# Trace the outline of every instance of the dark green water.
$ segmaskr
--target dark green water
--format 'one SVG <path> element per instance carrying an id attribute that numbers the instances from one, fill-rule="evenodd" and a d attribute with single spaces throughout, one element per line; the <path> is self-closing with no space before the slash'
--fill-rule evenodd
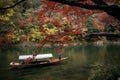
<path id="1" fill-rule="evenodd" d="M 33 68 L 16 70 L 11 70 L 9 67 L 9 63 L 12 61 L 18 61 L 18 56 L 21 54 L 26 54 L 39 53 L 43 53 L 52 52 L 55 57 L 57 57 L 57 53 L 55 49 L 55 47 L 49 48 L 44 48 L 41 50 L 39 50 L 34 47 L 25 47 L 23 48 L 19 47 L 17 48 L 13 47 L 9 47 L 0 49 L 0 80 L 91 80 L 100 80 L 99 77 L 104 77 L 100 79 L 109 80 L 111 80 L 116 79 L 120 77 L 120 68 L 115 66 L 120 66 L 120 59 L 119 61 L 120 55 L 120 45 L 104 45 L 100 46 L 91 44 L 83 44 L 85 45 L 73 46 L 65 47 L 63 50 L 63 56 L 68 57 L 70 57 L 59 65 L 54 65 L 50 66 Z M 113 76 L 107 79 L 106 77 L 108 76 L 109 77 L 107 74 Z M 97 76 L 94 75 L 95 73 Z M 95 71 L 99 70 L 98 71 L 98 72 Z M 96 78 L 97 77 L 97 79 L 93 79 Z"/>

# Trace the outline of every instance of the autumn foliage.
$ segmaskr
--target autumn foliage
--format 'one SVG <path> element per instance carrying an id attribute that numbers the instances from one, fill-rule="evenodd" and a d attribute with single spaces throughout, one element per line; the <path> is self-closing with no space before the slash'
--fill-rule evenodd
<path id="1" fill-rule="evenodd" d="M 38 48 L 40 49 L 47 43 L 51 45 L 56 44 L 58 44 L 59 45 L 57 49 L 60 53 L 60 50 L 63 46 L 65 44 L 70 44 L 70 41 L 74 40 L 75 37 L 79 35 L 79 38 L 85 38 L 86 35 L 88 30 L 90 30 L 87 28 L 95 28 L 101 31 L 104 31 L 104 28 L 108 26 L 108 24 L 112 24 L 116 25 L 118 22 L 116 19 L 110 16 L 106 13 L 102 11 L 98 10 L 91 10 L 75 6 L 72 6 L 65 4 L 55 2 L 52 0 L 42 0 L 42 3 L 40 7 L 35 10 L 31 9 L 31 11 L 27 9 L 24 13 L 24 17 L 22 13 L 22 16 L 20 19 L 15 21 L 16 23 L 10 22 L 15 28 L 14 29 L 10 28 L 6 33 L 6 35 L 4 35 L 4 38 L 0 40 L 1 45 L 3 42 L 7 44 L 7 41 L 9 44 L 16 43 L 22 41 L 28 41 L 37 42 L 39 43 Z M 9 21 L 10 20 L 9 18 L 15 13 L 11 10 L 10 9 L 10 14 L 7 14 L 7 16 L 4 16 L 4 15 L 0 17 L 0 22 L 3 22 L 5 18 L 5 21 Z M 87 4 L 91 5 L 95 5 L 95 2 L 92 0 L 75 0 L 77 2 L 85 5 Z M 107 2 L 107 4 L 111 5 L 111 2 L 108 0 L 103 0 Z M 74 1 L 74 0 L 70 0 L 71 2 Z M 114 2 L 115 4 L 117 0 L 116 1 L 114 0 Z M 14 26 L 19 26 L 17 27 Z M 26 12 L 28 11 L 28 13 Z"/>
<path id="2" fill-rule="evenodd" d="M 56 3 L 52 1 L 46 0 L 43 1 L 44 4 L 39 12 L 36 13 L 41 24 L 43 24 L 47 22 L 51 22 L 53 23 L 55 28 L 63 30 L 63 32 L 59 32 L 58 34 L 58 31 L 53 34 L 49 34 L 48 36 L 48 33 L 45 40 L 43 40 L 42 45 L 40 42 L 39 48 L 43 48 L 42 47 L 45 43 L 51 41 L 49 42 L 56 43 L 62 44 L 69 43 L 70 39 L 69 35 L 81 35 L 81 37 L 85 37 L 84 30 L 82 30 L 82 27 L 87 28 L 84 24 L 85 24 L 85 23 L 89 17 L 93 17 L 90 19 L 92 19 L 94 23 L 93 25 L 97 27 L 98 29 L 103 30 L 105 25 L 105 24 L 114 23 L 115 18 L 111 17 L 102 11 L 94 10 L 89 10 L 74 6 L 65 5 L 65 4 Z M 78 3 L 87 4 L 94 5 L 95 3 L 90 0 L 83 0 Z M 42 28 L 40 28 L 40 32 L 41 31 L 45 33 L 46 28 L 45 30 L 42 26 Z M 65 31 L 65 28 L 69 28 L 72 30 L 67 29 L 67 31 Z M 96 16 L 93 15 L 96 14 Z M 52 40 L 52 41 L 50 40 L 51 38 Z M 58 48 L 59 49 L 62 47 Z M 58 18 L 60 19 L 57 19 Z"/>
<path id="3" fill-rule="evenodd" d="M 38 48 L 40 49 L 47 43 L 53 44 L 57 43 L 61 46 L 59 46 L 57 50 L 58 50 L 58 52 L 62 51 L 60 50 L 63 46 L 60 45 L 68 44 L 71 39 L 70 38 L 71 35 L 81 35 L 83 34 L 81 28 L 80 28 L 84 23 L 89 15 L 93 14 L 94 13 L 90 10 L 83 10 L 83 9 L 78 7 L 65 5 L 49 1 L 50 0 L 45 0 L 43 1 L 44 5 L 39 12 L 36 13 L 36 14 L 38 17 L 38 19 L 41 25 L 42 25 L 44 26 L 40 27 L 39 31 L 44 33 L 46 36 L 44 40 L 39 44 Z M 47 33 L 47 29 L 46 29 L 45 24 L 47 24 L 46 26 L 49 27 L 50 27 L 49 24 L 50 24 L 54 25 L 51 27 L 54 29 L 56 29 L 56 31 L 52 33 Z M 87 0 L 85 3 L 88 2 Z M 74 29 L 71 28 L 73 27 Z"/>

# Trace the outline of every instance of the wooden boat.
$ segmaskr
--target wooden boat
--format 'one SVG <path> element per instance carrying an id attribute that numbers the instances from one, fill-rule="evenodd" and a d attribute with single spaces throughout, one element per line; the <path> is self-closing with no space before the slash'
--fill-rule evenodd
<path id="1" fill-rule="evenodd" d="M 57 64 L 66 59 L 67 59 L 67 57 L 59 59 L 47 59 L 53 56 L 50 54 L 40 54 L 36 56 L 27 55 L 23 55 L 19 56 L 19 60 L 24 60 L 20 62 L 11 62 L 10 65 L 11 68 L 14 69 L 28 68 L 31 67 L 44 66 L 50 65 Z M 27 62 L 29 63 L 24 62 L 28 59 L 30 59 L 31 56 L 32 58 L 31 57 L 32 61 Z M 48 58 L 44 60 L 37 60 L 39 59 L 43 59 L 44 58 Z M 33 58 L 34 56 L 34 60 Z"/>

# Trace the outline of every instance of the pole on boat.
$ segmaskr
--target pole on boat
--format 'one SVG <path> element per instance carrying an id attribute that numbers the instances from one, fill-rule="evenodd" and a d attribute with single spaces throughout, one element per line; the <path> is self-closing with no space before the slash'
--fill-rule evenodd
<path id="1" fill-rule="evenodd" d="M 62 52 L 63 44 L 60 44 L 57 49 L 58 55 L 58 59 L 61 60 L 62 56 Z"/>

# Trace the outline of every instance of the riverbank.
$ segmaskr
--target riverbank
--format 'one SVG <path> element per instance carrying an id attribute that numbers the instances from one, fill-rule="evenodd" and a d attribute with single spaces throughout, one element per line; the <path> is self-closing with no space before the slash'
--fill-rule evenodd
<path id="1" fill-rule="evenodd" d="M 120 43 L 120 41 L 102 41 L 98 40 L 100 41 L 89 42 L 85 41 L 73 41 L 68 44 L 63 44 L 64 47 L 70 46 L 74 46 L 86 44 L 93 44 L 99 46 L 104 46 L 104 44 L 109 44 L 107 45 L 111 44 L 115 44 L 119 45 Z M 12 47 L 10 46 L 17 47 L 32 47 L 30 46 L 35 47 L 36 47 L 41 43 L 29 42 L 31 43 L 26 42 L 22 42 L 22 43 L 10 45 L 4 46 L 5 47 L 10 47 L 8 46 Z M 50 44 L 46 44 L 42 47 L 51 47 L 51 45 Z M 55 45 L 54 43 L 54 46 L 58 46 L 60 45 L 56 43 Z M 2 45 L 2 47 L 3 47 L 3 46 Z"/>
<path id="2" fill-rule="evenodd" d="M 97 41 L 91 42 L 81 41 L 83 42 L 79 41 L 74 42 L 76 41 L 72 42 L 68 43 L 70 44 L 63 44 L 64 47 L 70 46 L 74 46 L 86 44 L 94 44 L 100 46 L 104 46 L 104 44 L 109 44 L 107 45 L 112 44 L 118 44 L 119 46 L 120 42 L 120 41 Z M 24 42 L 22 43 L 21 43 L 13 45 L 9 45 L 7 46 L 12 46 L 16 47 L 14 46 L 19 47 L 28 47 L 33 46 L 31 47 L 36 47 L 41 43 L 32 43 L 34 42 L 30 43 Z M 42 47 L 51 47 L 51 45 L 50 44 L 46 44 Z M 57 43 L 55 43 L 54 46 L 59 46 L 59 44 Z"/>

